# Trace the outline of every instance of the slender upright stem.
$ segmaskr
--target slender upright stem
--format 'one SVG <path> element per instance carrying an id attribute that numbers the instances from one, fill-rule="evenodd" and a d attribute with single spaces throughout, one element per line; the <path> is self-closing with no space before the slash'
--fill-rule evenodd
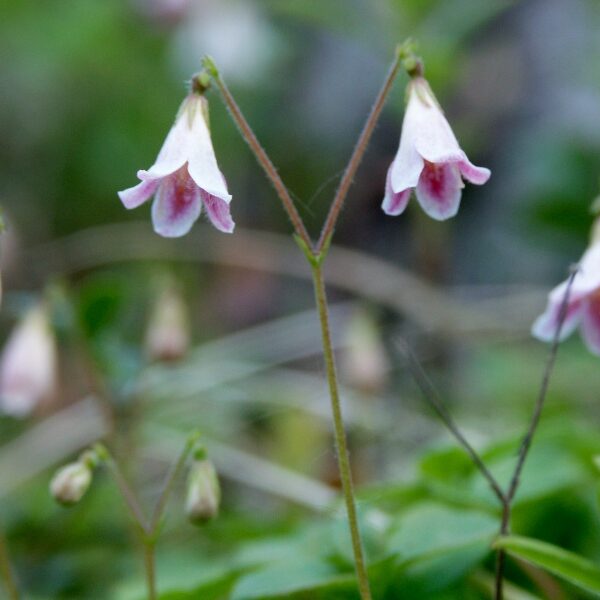
<path id="1" fill-rule="evenodd" d="M 6 591 L 10 600 L 18 600 L 20 596 L 18 584 L 10 558 L 6 541 L 1 530 L 0 533 L 0 576 L 4 583 Z"/>
<path id="2" fill-rule="evenodd" d="M 316 302 L 321 328 L 324 358 L 330 395 L 334 426 L 334 435 L 339 469 L 348 518 L 359 588 L 362 600 L 370 600 L 371 596 L 358 521 L 349 456 L 340 400 L 335 361 L 330 331 L 328 307 L 324 281 L 321 266 L 318 262 L 312 265 L 314 286 Z"/>
<path id="3" fill-rule="evenodd" d="M 146 581 L 148 594 L 148 600 L 155 600 L 158 598 L 156 584 L 155 561 L 155 544 L 153 540 L 144 540 L 143 543 L 144 560 Z"/>
<path id="4" fill-rule="evenodd" d="M 426 373 L 415 355 L 404 342 L 398 341 L 396 345 L 406 358 L 410 371 L 424 398 L 434 411 L 465 450 L 474 464 L 479 470 L 502 505 L 503 507 L 507 501 L 499 483 L 487 467 L 478 453 L 468 441 L 463 434 L 444 405 L 435 386 Z"/>
<path id="5" fill-rule="evenodd" d="M 363 157 L 397 73 L 400 63 L 400 52 L 397 51 L 383 84 L 372 107 L 338 187 L 327 217 L 324 224 L 315 250 L 316 255 L 321 252 L 333 232 L 354 176 Z"/>
<path id="6" fill-rule="evenodd" d="M 164 513 L 169 497 L 190 453 L 198 436 L 190 436 L 186 444 L 179 457 L 170 470 L 165 481 L 164 485 L 158 500 L 155 506 L 149 526 L 149 534 L 156 537 L 160 525 L 160 521 Z"/>
<path id="7" fill-rule="evenodd" d="M 301 217 L 296 208 L 292 199 L 277 170 L 258 140 L 224 81 L 216 69 L 213 75 L 222 97 L 234 121 L 237 125 L 243 137 L 246 141 L 274 187 L 292 224 L 297 235 L 301 237 L 307 247 L 312 249 L 312 242 Z"/>
<path id="8" fill-rule="evenodd" d="M 500 535 L 507 535 L 510 530 L 510 523 L 513 501 L 519 486 L 521 474 L 534 436 L 538 426 L 545 402 L 552 372 L 556 361 L 561 333 L 568 311 L 569 299 L 573 283 L 578 271 L 577 267 L 573 267 L 566 286 L 559 311 L 557 326 L 555 330 L 549 355 L 543 375 L 539 391 L 530 423 L 521 444 L 516 465 L 506 495 L 506 503 L 503 511 Z M 503 600 L 503 582 L 505 562 L 505 552 L 501 549 L 498 554 L 496 566 L 496 573 L 495 600 Z"/>

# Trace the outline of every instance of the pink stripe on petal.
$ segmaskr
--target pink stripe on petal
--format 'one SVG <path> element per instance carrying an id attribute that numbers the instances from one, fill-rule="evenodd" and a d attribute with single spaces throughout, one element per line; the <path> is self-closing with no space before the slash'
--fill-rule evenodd
<path id="1" fill-rule="evenodd" d="M 213 226 L 224 233 L 233 233 L 235 226 L 235 224 L 231 217 L 229 203 L 218 197 L 210 194 L 202 190 L 201 196 L 208 216 Z"/>
<path id="2" fill-rule="evenodd" d="M 119 197 L 124 205 L 127 209 L 134 209 L 146 202 L 156 191 L 160 183 L 160 179 L 155 179 L 151 180 L 143 181 L 134 187 L 118 192 Z"/>
<path id="3" fill-rule="evenodd" d="M 482 185 L 486 183 L 491 176 L 491 172 L 489 169 L 482 167 L 478 167 L 474 165 L 465 157 L 465 159 L 459 162 L 458 165 L 462 176 L 470 182 L 477 185 Z"/>
<path id="4" fill-rule="evenodd" d="M 582 311 L 582 318 L 580 328 L 581 334 L 588 349 L 594 354 L 600 356 L 600 295 L 597 293 L 588 297 L 585 302 Z"/>
<path id="5" fill-rule="evenodd" d="M 183 168 L 171 176 L 164 178 L 157 192 L 152 208 L 152 218 L 155 232 L 164 237 L 180 237 L 189 232 L 194 223 L 200 215 L 202 206 L 199 189 L 188 174 L 187 169 Z"/>
<path id="6" fill-rule="evenodd" d="M 392 167 L 389 168 L 386 180 L 385 196 L 382 205 L 382 209 L 387 215 L 394 216 L 400 215 L 405 210 L 410 198 L 412 190 L 409 188 L 394 194 L 391 183 Z"/>
<path id="7" fill-rule="evenodd" d="M 451 163 L 434 164 L 426 161 L 416 188 L 416 197 L 424 211 L 432 218 L 438 220 L 445 220 L 454 216 L 458 212 L 463 185 L 459 170 L 456 164 Z"/>

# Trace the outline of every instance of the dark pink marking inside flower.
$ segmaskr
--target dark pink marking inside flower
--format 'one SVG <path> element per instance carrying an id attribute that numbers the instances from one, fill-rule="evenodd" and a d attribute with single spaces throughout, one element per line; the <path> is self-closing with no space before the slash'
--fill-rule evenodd
<path id="1" fill-rule="evenodd" d="M 173 193 L 170 201 L 168 205 L 169 211 L 169 218 L 175 220 L 183 216 L 188 213 L 191 204 L 197 201 L 197 187 L 187 171 L 187 163 L 172 175 L 173 179 L 172 183 L 173 187 Z"/>

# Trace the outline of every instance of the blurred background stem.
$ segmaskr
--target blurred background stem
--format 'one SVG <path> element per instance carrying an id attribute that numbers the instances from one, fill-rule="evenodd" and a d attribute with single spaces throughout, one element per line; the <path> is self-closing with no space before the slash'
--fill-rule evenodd
<path id="1" fill-rule="evenodd" d="M 19 592 L 18 585 L 9 554 L 7 544 L 2 531 L 0 531 L 0 576 L 4 583 L 9 600 L 19 600 Z"/>

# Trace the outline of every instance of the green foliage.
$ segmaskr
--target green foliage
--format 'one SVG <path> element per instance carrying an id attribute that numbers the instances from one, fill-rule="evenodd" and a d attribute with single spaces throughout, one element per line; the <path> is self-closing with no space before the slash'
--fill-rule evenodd
<path id="1" fill-rule="evenodd" d="M 500 537 L 493 546 L 498 549 L 503 549 L 513 556 L 531 563 L 565 579 L 586 590 L 593 592 L 596 596 L 600 596 L 600 567 L 588 560 L 576 554 L 550 544 L 533 539 L 517 536 Z"/>

